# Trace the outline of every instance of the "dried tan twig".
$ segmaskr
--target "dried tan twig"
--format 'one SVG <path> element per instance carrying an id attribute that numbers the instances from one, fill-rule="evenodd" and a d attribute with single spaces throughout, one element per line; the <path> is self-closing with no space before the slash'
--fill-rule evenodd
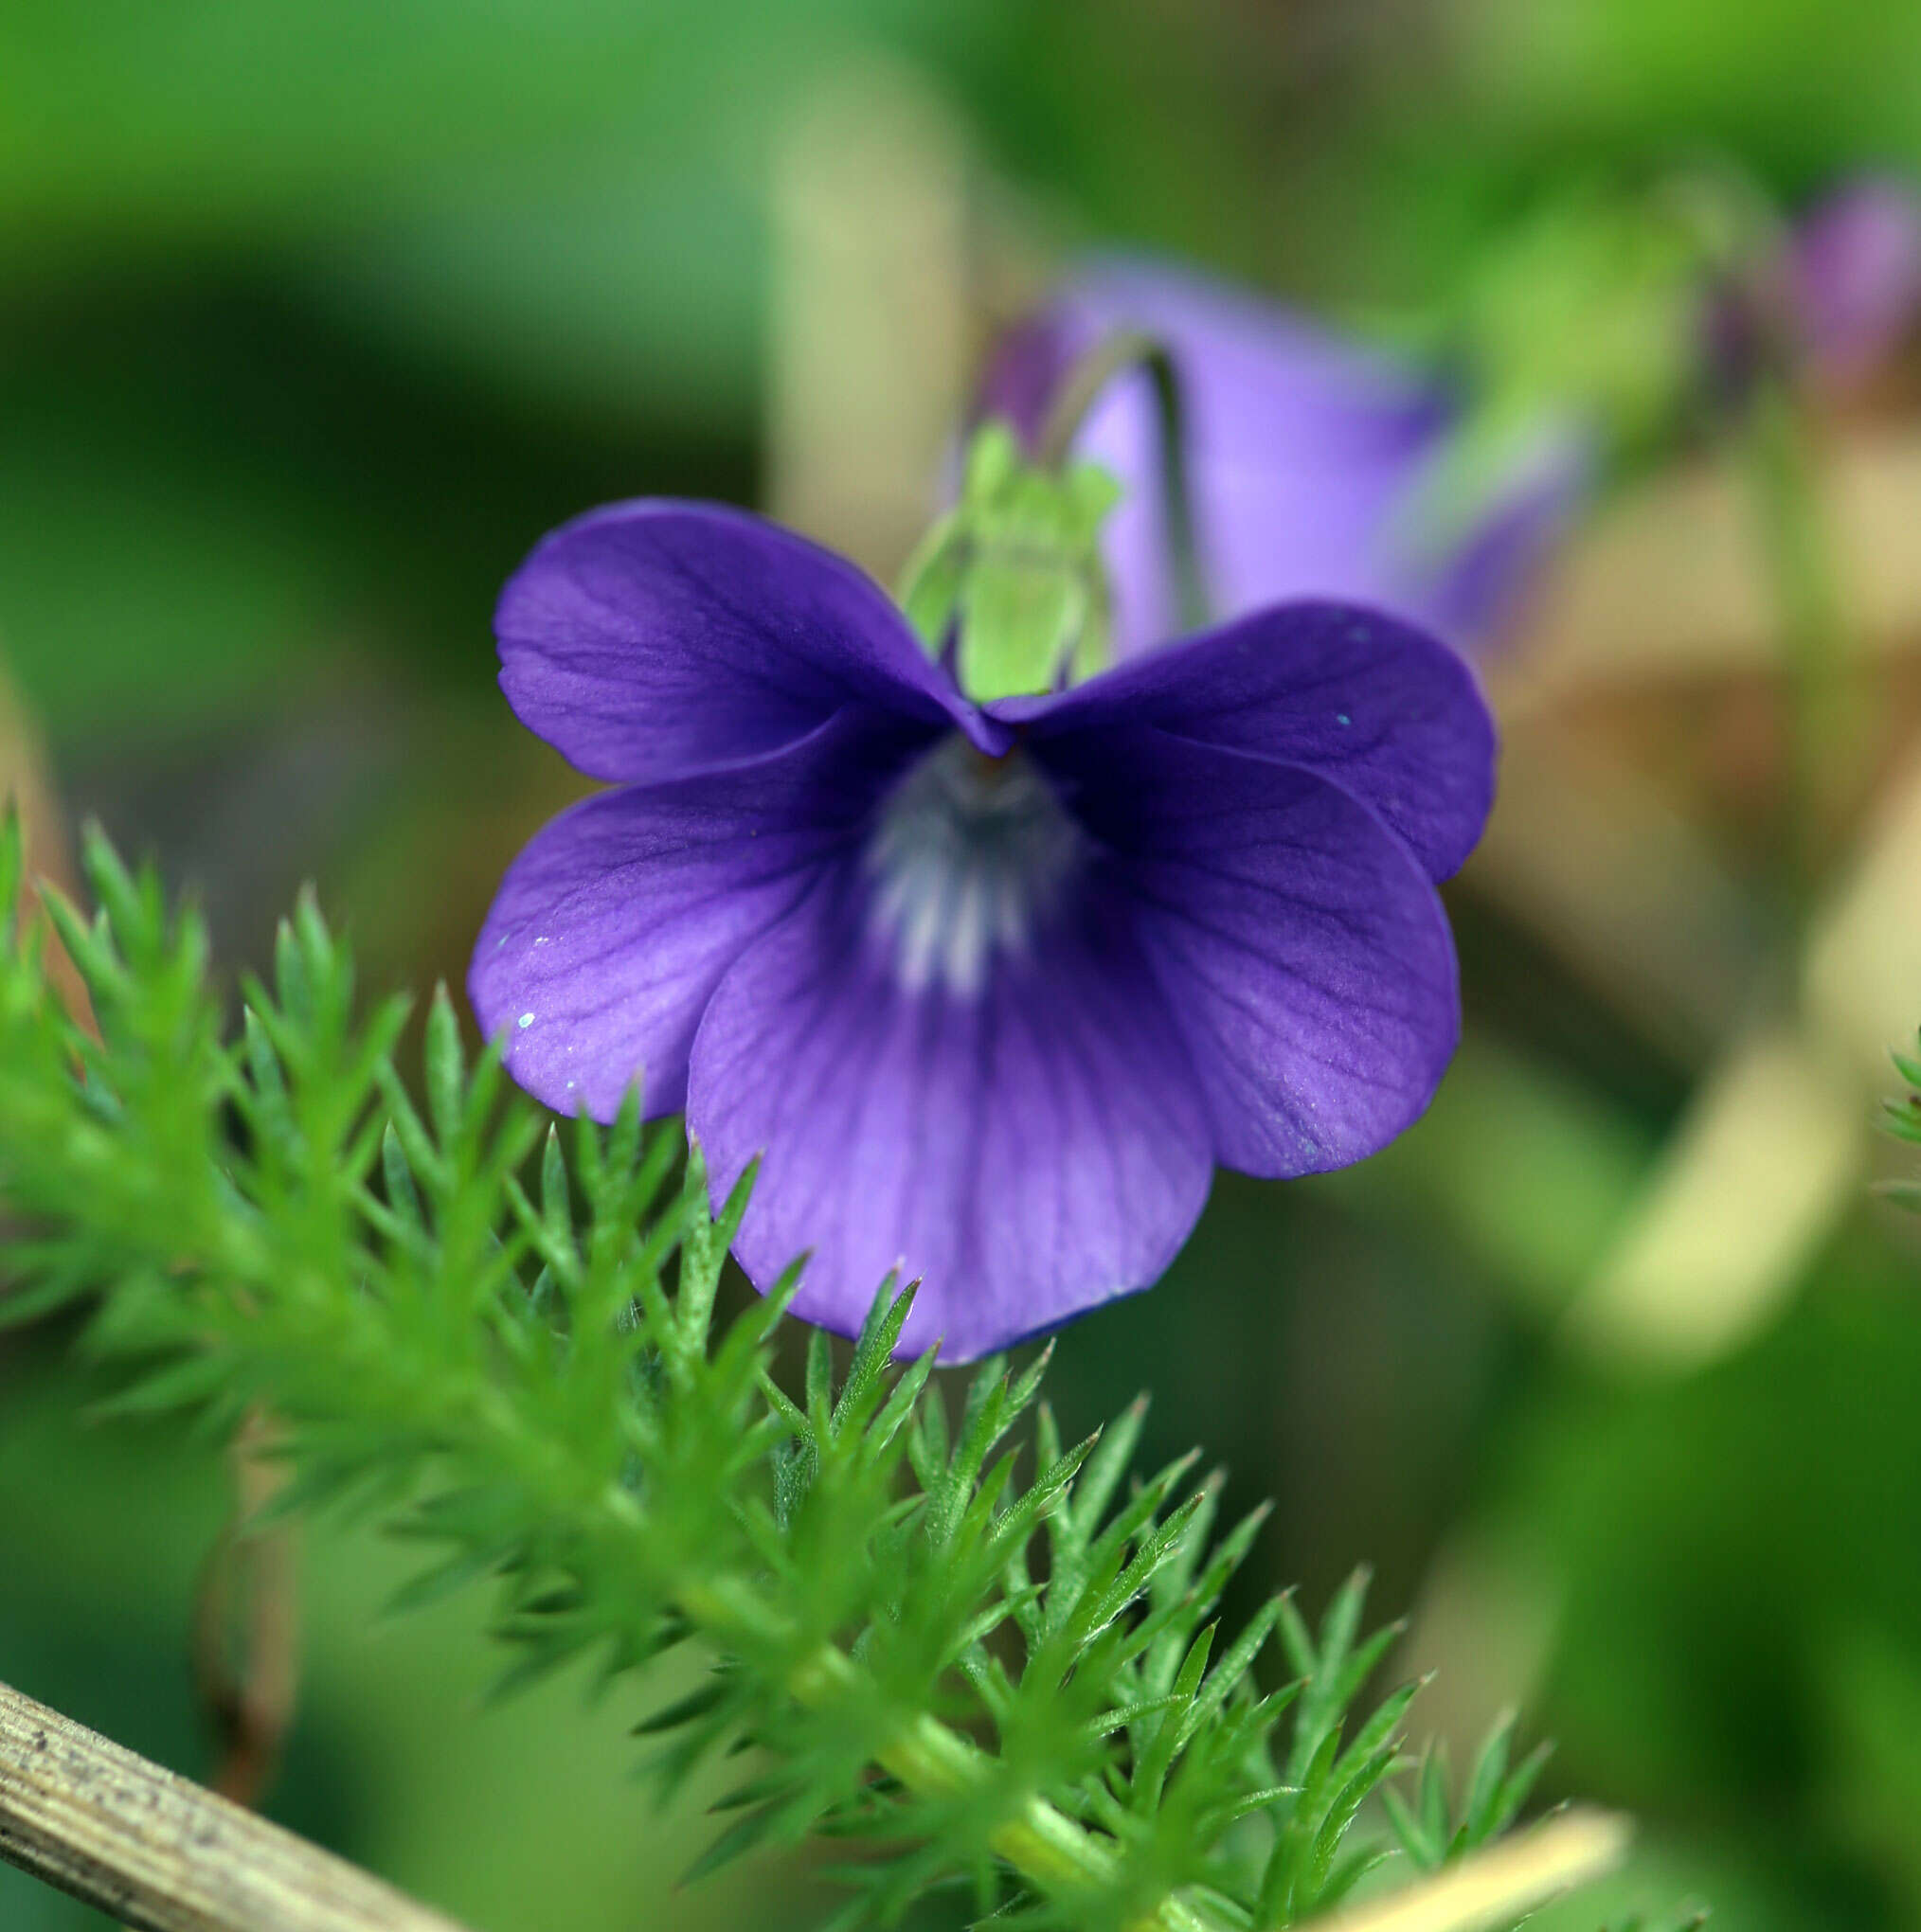
<path id="1" fill-rule="evenodd" d="M 133 1932 L 461 1932 L 461 1928 L 355 1868 L 0 1684 L 0 1857 L 120 1920 Z"/>
<path id="2" fill-rule="evenodd" d="M 1632 1831 L 1626 1818 L 1592 1810 L 1572 1810 L 1527 1832 L 1491 1846 L 1409 1887 L 1311 1923 L 1315 1932 L 1475 1932 L 1511 1923 L 1553 1897 L 1586 1884 L 1614 1869 L 1625 1854 Z"/>

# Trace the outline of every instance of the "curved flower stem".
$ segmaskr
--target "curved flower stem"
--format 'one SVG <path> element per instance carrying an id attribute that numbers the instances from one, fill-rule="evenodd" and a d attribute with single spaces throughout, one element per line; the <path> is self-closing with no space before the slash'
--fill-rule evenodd
<path id="1" fill-rule="evenodd" d="M 1748 442 L 1749 467 L 1765 557 L 1776 601 L 1780 643 L 1791 694 L 1792 776 L 1787 796 L 1786 838 L 1797 902 L 1804 898 L 1816 867 L 1836 757 L 1849 725 L 1847 623 L 1830 533 L 1804 414 L 1785 383 L 1777 379 L 1764 383 L 1750 404 Z"/>
<path id="2" fill-rule="evenodd" d="M 1056 469 L 1066 463 L 1075 438 L 1098 398 L 1115 377 L 1138 369 L 1146 374 L 1152 386 L 1158 432 L 1160 478 L 1169 559 L 1174 577 L 1180 627 L 1184 633 L 1204 628 L 1211 616 L 1195 529 L 1187 466 L 1185 410 L 1178 375 L 1166 345 L 1144 331 L 1122 330 L 1107 336 L 1071 367 L 1042 426 L 1035 452 L 1039 460 Z"/>

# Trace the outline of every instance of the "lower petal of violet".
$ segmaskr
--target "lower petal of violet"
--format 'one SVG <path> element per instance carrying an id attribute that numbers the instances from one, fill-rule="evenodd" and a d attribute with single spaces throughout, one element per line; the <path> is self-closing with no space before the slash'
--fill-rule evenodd
<path id="1" fill-rule="evenodd" d="M 478 939 L 470 973 L 470 996 L 483 1030 L 507 1035 L 505 1064 L 517 1082 L 556 1111 L 612 1119 L 631 1083 L 641 1079 L 647 1114 L 672 1113 L 684 1106 L 689 1048 L 707 1000 L 744 948 L 795 904 L 822 868 L 847 851 L 881 795 L 933 733 L 912 724 L 852 711 L 831 721 L 790 748 L 728 772 L 613 791 L 584 800 L 546 826 L 512 863 Z"/>
<path id="2" fill-rule="evenodd" d="M 1259 1176 L 1289 1176 L 1348 1165 L 1375 1152 L 1417 1118 L 1433 1094 L 1459 1036 L 1455 956 L 1442 904 L 1414 855 L 1355 798 L 1315 773 L 1146 730 L 1064 740 L 1047 747 L 1047 762 L 1065 781 L 1077 818 L 1106 849 L 1129 906 L 1136 939 L 1155 969 L 1205 1094 L 1218 1162 Z"/>
<path id="3" fill-rule="evenodd" d="M 693 1045 L 688 1123 L 705 1146 L 717 1195 L 725 1192 L 755 1155 L 765 1155 L 735 1253 L 763 1289 L 800 1253 L 811 1250 L 797 1312 L 843 1333 L 855 1331 L 888 1269 L 925 1283 L 901 1346 L 911 1353 L 944 1336 L 944 1359 L 969 1360 L 1156 1280 L 1173 1258 L 1204 1205 L 1211 1173 L 1209 1129 L 1188 1057 L 1121 908 L 1086 877 L 1052 918 L 996 953 L 971 992 L 904 968 L 899 937 L 875 912 L 876 879 L 856 862 L 817 882 L 801 903 L 745 953 L 716 992 Z"/>

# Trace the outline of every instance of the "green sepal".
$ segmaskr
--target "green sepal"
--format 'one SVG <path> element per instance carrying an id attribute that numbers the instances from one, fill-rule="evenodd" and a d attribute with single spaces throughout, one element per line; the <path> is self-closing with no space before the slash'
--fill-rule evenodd
<path id="1" fill-rule="evenodd" d="M 1111 599 L 1098 543 L 1102 527 L 1122 494 L 1118 479 L 1093 464 L 1070 463 L 1056 470 L 1029 462 L 1010 426 L 995 420 L 978 430 L 968 451 L 960 502 L 928 530 L 903 571 L 898 600 L 924 648 L 937 657 L 956 639 L 958 681 L 976 702 L 1050 690 L 1067 676 L 1081 679 L 1105 667 L 1112 653 Z"/>
<path id="2" fill-rule="evenodd" d="M 907 621 L 930 656 L 939 657 L 956 616 L 967 574 L 963 512 L 957 509 L 938 520 L 920 540 L 903 570 L 898 599 Z"/>
<path id="3" fill-rule="evenodd" d="M 1049 689 L 1061 664 L 1074 653 L 1087 600 L 1082 588 L 1050 559 L 1035 559 L 1016 554 L 978 559 L 969 573 L 961 610 L 958 667 L 961 688 L 978 703 Z"/>

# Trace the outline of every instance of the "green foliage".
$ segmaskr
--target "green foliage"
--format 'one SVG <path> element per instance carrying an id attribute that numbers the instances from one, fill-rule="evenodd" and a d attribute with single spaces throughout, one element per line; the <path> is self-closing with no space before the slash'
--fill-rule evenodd
<path id="1" fill-rule="evenodd" d="M 195 1410 L 218 1425 L 260 1404 L 277 1416 L 296 1476 L 282 1506 L 375 1509 L 423 1551 L 405 1602 L 486 1581 L 496 1589 L 507 1688 L 587 1653 L 613 1677 L 693 1640 L 712 1660 L 702 1686 L 637 1726 L 667 1796 L 702 1758 L 756 1747 L 699 1871 L 762 1842 L 821 1833 L 844 1847 L 849 1923 L 893 1920 L 921 1896 L 952 1885 L 1012 1922 L 1097 1928 L 1283 1926 L 1329 1907 L 1390 1853 L 1359 1822 L 1397 1767 L 1409 1685 L 1361 1715 L 1356 1703 L 1394 1634 L 1361 1635 L 1365 1579 L 1353 1579 L 1314 1631 L 1285 1597 L 1230 1633 L 1218 1604 L 1259 1529 L 1260 1512 L 1214 1536 L 1219 1480 L 1192 1483 L 1192 1457 L 1129 1481 L 1143 1407 L 1070 1447 L 1037 1393 L 1046 1356 L 1020 1372 L 994 1361 L 974 1376 L 952 1423 L 927 1356 L 902 1369 L 890 1360 L 914 1294 L 884 1285 L 843 1375 L 817 1333 L 798 1397 L 771 1379 L 768 1344 L 794 1278 L 724 1330 L 713 1319 L 721 1269 L 747 1183 L 713 1215 L 698 1148 L 639 1125 L 636 1101 L 610 1127 L 546 1125 L 488 1052 L 470 1064 L 444 990 L 427 1013 L 420 1106 L 394 1070 L 404 1002 L 355 1018 L 351 961 L 308 898 L 280 934 L 271 986 L 248 980 L 239 1029 L 224 1038 L 198 918 L 170 915 L 152 873 L 132 876 L 97 835 L 84 855 L 99 918 L 52 900 L 52 920 L 93 990 L 100 1039 L 73 1025 L 46 985 L 41 927 L 9 920 L 0 957 L 0 1192 L 27 1227 L 0 1315 L 14 1322 L 84 1300 L 87 1347 L 125 1368 L 120 1408 Z M 1536 1761 L 1509 1773 L 1505 1728 L 1483 1755 L 1457 1817 L 1430 1757 L 1412 1800 L 1386 1799 L 1409 1861 L 1426 1868 L 1482 1841 L 1514 1817 Z M 0 842 L 0 903 L 17 903 L 21 848 L 14 825 Z M 1290 1679 L 1264 1692 L 1255 1672 L 1277 1637 Z M 1032 1416 L 1032 1474 L 1014 1431 Z"/>
<path id="2" fill-rule="evenodd" d="M 1893 1051 L 1890 1057 L 1909 1090 L 1899 1096 L 1889 1098 L 1882 1102 L 1880 1123 L 1884 1131 L 1894 1137 L 1921 1146 L 1921 1057 Z M 1876 1191 L 1909 1211 L 1921 1212 L 1921 1183 L 1902 1177 L 1877 1182 Z"/>
<path id="3" fill-rule="evenodd" d="M 1546 1744 L 1538 1746 L 1517 1765 L 1511 1763 L 1515 1719 L 1510 1713 L 1497 1723 L 1480 1751 L 1457 1809 L 1452 1799 L 1445 1744 L 1435 1744 L 1423 1755 L 1411 1802 L 1391 1786 L 1382 1797 L 1399 1845 L 1417 1870 L 1431 1871 L 1493 1839 L 1508 1828 L 1520 1812 L 1551 1751 Z"/>
<path id="4" fill-rule="evenodd" d="M 1470 404 L 1425 476 L 1402 523 L 1409 555 L 1434 563 L 1452 555 L 1508 494 L 1536 475 L 1556 474 L 1581 448 L 1600 475 L 1643 467 L 1726 402 L 1705 344 L 1709 299 L 1771 273 L 1781 242 L 1780 224 L 1760 189 L 1731 168 L 1704 168 L 1641 182 L 1577 181 L 1552 190 L 1534 212 L 1477 256 L 1455 295 L 1414 331 L 1429 334 L 1428 350 L 1467 372 Z M 1785 345 L 1768 344 L 1770 356 L 1785 355 Z"/>

